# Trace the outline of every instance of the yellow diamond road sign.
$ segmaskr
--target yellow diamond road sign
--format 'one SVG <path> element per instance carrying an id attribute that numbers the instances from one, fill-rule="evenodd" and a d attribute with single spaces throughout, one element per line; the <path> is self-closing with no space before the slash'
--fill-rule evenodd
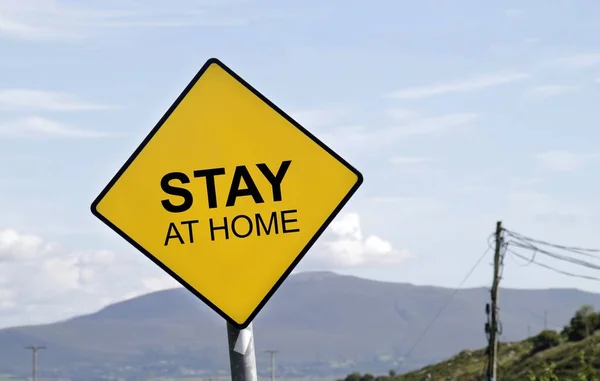
<path id="1" fill-rule="evenodd" d="M 361 174 L 217 59 L 210 58 L 163 117 L 92 204 L 92 213 L 240 330 L 248 325 L 362 183 Z"/>

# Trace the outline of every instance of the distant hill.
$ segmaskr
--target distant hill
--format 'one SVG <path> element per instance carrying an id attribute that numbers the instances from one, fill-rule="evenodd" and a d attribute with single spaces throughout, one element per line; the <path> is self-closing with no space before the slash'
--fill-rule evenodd
<path id="1" fill-rule="evenodd" d="M 490 294 L 486 288 L 467 289 L 460 292 L 408 358 L 402 359 L 441 307 L 449 300 L 452 289 L 397 283 L 381 282 L 324 272 L 298 274 L 289 278 L 254 322 L 259 370 L 267 371 L 269 358 L 262 351 L 269 349 L 279 349 L 277 373 L 291 377 L 302 375 L 343 375 L 355 370 L 381 372 L 394 368 L 401 370 L 413 369 L 444 359 L 465 348 L 479 348 L 485 345 L 484 325 L 485 306 Z M 52 324 L 12 328 L 0 330 L 0 374 L 30 375 L 30 357 L 22 347 L 33 343 L 47 345 L 49 349 L 40 354 L 40 377 L 51 376 L 75 377 L 87 380 L 111 376 L 132 379 L 161 376 L 209 375 L 228 374 L 225 322 L 184 289 L 173 289 L 145 295 L 109 306 L 96 313 Z M 547 311 L 549 328 L 565 324 L 580 305 L 587 304 L 600 308 L 600 295 L 568 289 L 538 290 L 519 290 L 501 289 L 502 340 L 517 340 L 543 329 L 543 313 Z"/>

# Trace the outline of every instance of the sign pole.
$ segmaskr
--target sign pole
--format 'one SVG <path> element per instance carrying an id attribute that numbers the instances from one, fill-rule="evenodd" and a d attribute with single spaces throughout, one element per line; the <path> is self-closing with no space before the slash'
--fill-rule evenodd
<path id="1" fill-rule="evenodd" d="M 254 344 L 253 330 L 252 323 L 246 328 L 241 330 L 238 329 L 227 321 L 227 329 L 229 353 L 231 374 L 231 381 L 258 381 L 257 375 L 255 349 Z"/>

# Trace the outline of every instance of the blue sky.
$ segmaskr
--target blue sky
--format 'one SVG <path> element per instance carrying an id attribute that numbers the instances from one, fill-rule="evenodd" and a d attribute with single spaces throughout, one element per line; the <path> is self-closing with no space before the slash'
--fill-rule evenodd
<path id="1" fill-rule="evenodd" d="M 91 310 L 115 300 L 172 285 L 155 266 L 89 214 L 89 204 L 159 119 L 207 59 L 216 56 L 362 171 L 366 182 L 321 242 L 307 257 L 302 269 L 329 269 L 376 279 L 455 287 L 487 247 L 486 240 L 500 218 L 509 230 L 558 243 L 600 248 L 600 218 L 598 166 L 600 71 L 600 4 L 594 1 L 479 2 L 324 1 L 115 1 L 26 0 L 0 3 L 0 156 L 5 164 L 0 173 L 0 326 L 37 319 L 47 320 Z M 567 277 L 533 266 L 521 267 L 511 257 L 506 260 L 504 287 L 575 287 L 599 292 L 598 282 Z M 469 279 L 467 286 L 489 285 L 492 271 L 486 260 Z M 587 275 L 593 271 L 542 258 L 543 263 Z"/>

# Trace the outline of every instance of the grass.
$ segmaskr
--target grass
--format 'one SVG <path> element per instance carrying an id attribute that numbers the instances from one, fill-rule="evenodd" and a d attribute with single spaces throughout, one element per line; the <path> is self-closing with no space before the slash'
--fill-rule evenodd
<path id="1" fill-rule="evenodd" d="M 580 355 L 582 351 L 590 353 L 594 348 L 600 351 L 600 335 L 596 334 L 578 342 L 565 342 L 553 348 L 531 355 L 532 340 L 528 339 L 522 342 L 506 343 L 501 343 L 499 349 L 498 378 L 504 381 L 523 381 L 528 379 L 528 371 L 539 372 L 552 363 L 556 366 L 555 372 L 561 380 L 576 376 L 579 369 Z M 487 359 L 485 349 L 474 351 L 463 351 L 446 361 L 425 367 L 419 370 L 394 377 L 394 381 L 421 381 L 425 380 L 446 381 L 480 381 L 487 365 Z M 596 358 L 592 358 L 592 363 L 597 370 L 600 365 Z"/>

